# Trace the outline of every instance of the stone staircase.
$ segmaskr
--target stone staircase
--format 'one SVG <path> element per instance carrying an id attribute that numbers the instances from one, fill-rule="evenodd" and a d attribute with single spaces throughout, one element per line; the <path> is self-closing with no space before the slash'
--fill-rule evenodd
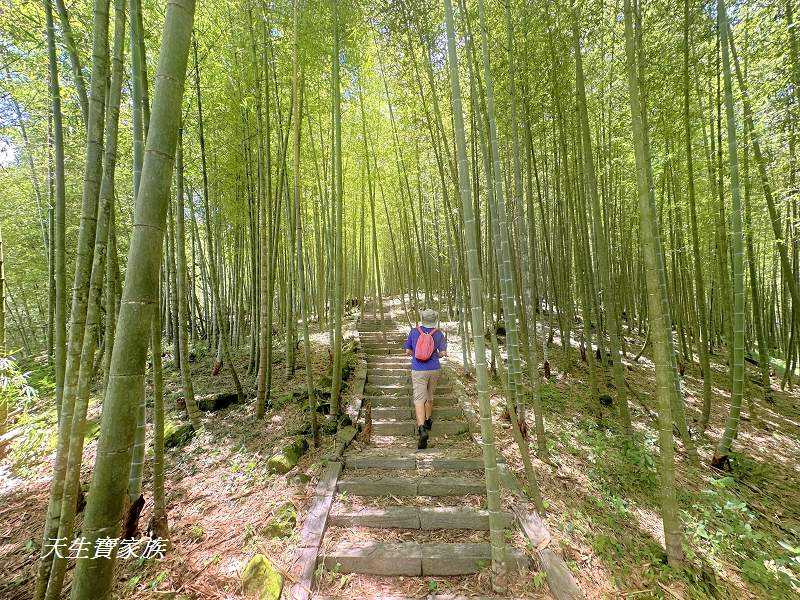
<path id="1" fill-rule="evenodd" d="M 485 485 L 480 450 L 473 441 L 452 384 L 443 373 L 435 394 L 433 426 L 427 450 L 418 450 L 410 378 L 410 360 L 401 349 L 407 335 L 389 318 L 384 321 L 385 335 L 381 330 L 380 320 L 363 316 L 359 326 L 359 337 L 368 363 L 362 414 L 370 407 L 373 433 L 369 444 L 355 443 L 346 453 L 318 562 L 328 571 L 397 578 L 425 578 L 447 576 L 467 576 L 487 569 L 490 563 L 489 527 L 485 501 Z M 509 544 L 506 557 L 510 567 L 528 567 L 528 557 Z M 507 527 L 512 528 L 513 516 L 504 512 Z"/>

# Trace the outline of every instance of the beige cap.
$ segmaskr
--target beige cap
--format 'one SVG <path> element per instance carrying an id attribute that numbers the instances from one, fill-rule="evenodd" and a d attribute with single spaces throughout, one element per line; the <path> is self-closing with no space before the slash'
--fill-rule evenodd
<path id="1" fill-rule="evenodd" d="M 438 318 L 438 314 L 434 309 L 427 308 L 420 311 L 421 325 L 425 327 L 432 328 L 437 327 Z"/>

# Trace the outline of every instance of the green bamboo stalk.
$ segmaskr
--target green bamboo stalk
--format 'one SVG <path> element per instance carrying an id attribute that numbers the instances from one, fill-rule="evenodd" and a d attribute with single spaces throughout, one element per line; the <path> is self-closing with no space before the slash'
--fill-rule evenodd
<path id="1" fill-rule="evenodd" d="M 101 298 L 106 269 L 105 265 L 109 226 L 109 216 L 114 195 L 117 139 L 123 68 L 125 33 L 125 0 L 115 0 L 115 30 L 111 82 L 108 93 L 108 105 L 105 132 L 106 143 L 97 217 L 92 267 L 90 276 L 85 323 L 85 333 L 82 344 L 77 388 L 72 396 L 70 387 L 65 390 L 65 401 L 74 405 L 74 412 L 70 426 L 70 439 L 59 526 L 57 539 L 72 540 L 85 436 L 86 415 L 89 403 L 90 384 L 94 374 L 94 356 L 99 338 Z M 52 600 L 60 598 L 67 563 L 66 559 L 55 556 L 53 561 L 45 598 Z"/>
<path id="2" fill-rule="evenodd" d="M 165 459 L 164 450 L 164 385 L 163 381 L 161 327 L 160 311 L 156 310 L 153 314 L 151 329 L 151 344 L 153 363 L 153 411 L 152 415 L 153 433 L 153 511 L 149 528 L 153 536 L 166 540 L 170 537 L 166 509 L 165 479 L 164 466 Z"/>
<path id="3" fill-rule="evenodd" d="M 47 34 L 49 73 L 49 88 L 51 99 L 52 125 L 53 130 L 54 190 L 53 234 L 51 242 L 54 258 L 54 279 L 55 295 L 54 318 L 54 349 L 56 406 L 59 413 L 62 405 L 66 351 L 66 301 L 67 295 L 66 282 L 65 217 L 65 181 L 63 125 L 58 68 L 52 7 L 51 0 L 44 0 Z"/>
<path id="4" fill-rule="evenodd" d="M 457 158 L 458 182 L 466 234 L 467 262 L 469 271 L 472 329 L 474 333 L 475 361 L 483 457 L 487 491 L 487 505 L 489 514 L 493 585 L 499 592 L 505 588 L 506 557 L 502 523 L 497 458 L 488 389 L 488 376 L 486 368 L 483 304 L 483 285 L 478 262 L 478 248 L 467 158 L 465 132 L 451 0 L 444 0 L 448 58 Z"/>
<path id="5" fill-rule="evenodd" d="M 689 0 L 685 0 L 684 9 L 683 113 L 686 146 L 687 190 L 689 202 L 694 270 L 698 324 L 700 332 L 700 363 L 703 379 L 703 406 L 701 418 L 700 429 L 703 430 L 709 419 L 712 399 L 711 393 L 713 372 L 710 367 L 709 346 L 709 332 L 705 285 L 700 249 L 698 220 L 697 214 L 692 145 L 692 132 L 690 118 L 689 95 L 689 52 L 690 42 L 689 19 Z"/>
<path id="6" fill-rule="evenodd" d="M 584 177 L 587 184 L 591 205 L 594 245 L 600 272 L 601 296 L 607 319 L 607 328 L 610 340 L 612 367 L 622 425 L 627 435 L 631 434 L 632 428 L 623 369 L 619 335 L 621 328 L 619 321 L 619 315 L 608 253 L 606 234 L 603 223 L 603 215 L 598 192 L 587 106 L 583 67 L 580 44 L 577 16 L 573 28 L 573 37 L 576 56 L 576 83 L 583 155 Z"/>
<path id="7" fill-rule="evenodd" d="M 177 141 L 177 135 L 195 4 L 193 0 L 176 0 L 167 7 L 150 127 L 140 188 L 137 197 L 133 231 L 119 318 L 119 334 L 115 340 L 108 394 L 105 401 L 95 467 L 89 492 L 82 533 L 90 549 L 94 549 L 97 539 L 118 533 L 127 482 L 125 478 L 130 465 L 135 424 L 135 399 L 143 380 L 146 355 L 157 295 L 158 277 L 173 159 Z M 80 558 L 73 579 L 71 600 L 105 600 L 111 594 L 114 559 Z"/>
<path id="8" fill-rule="evenodd" d="M 102 142 L 105 116 L 106 80 L 108 65 L 108 0 L 95 0 L 93 7 L 93 54 L 91 97 L 87 130 L 87 146 L 83 185 L 81 216 L 79 228 L 68 343 L 65 360 L 63 397 L 58 429 L 58 444 L 43 537 L 44 541 L 34 596 L 35 600 L 41 600 L 45 595 L 54 557 L 47 552 L 47 541 L 57 537 L 61 515 L 61 509 L 69 448 L 70 432 L 72 424 L 86 321 L 90 276 L 92 267 L 98 202 L 102 169 Z"/>
<path id="9" fill-rule="evenodd" d="M 184 393 L 185 404 L 188 416 L 192 425 L 196 430 L 201 428 L 202 424 L 194 393 L 188 358 L 189 354 L 187 324 L 188 317 L 187 300 L 186 266 L 185 243 L 185 220 L 182 129 L 179 129 L 176 153 L 176 238 L 175 243 L 177 247 L 177 275 L 176 280 L 177 294 L 178 334 L 181 357 L 180 370 Z M 160 342 L 160 328 L 158 341 Z"/>
<path id="10" fill-rule="evenodd" d="M 731 239 L 733 256 L 732 267 L 733 302 L 733 341 L 731 369 L 732 375 L 731 406 L 723 434 L 717 446 L 711 464 L 718 465 L 724 461 L 730 452 L 733 440 L 737 436 L 744 389 L 744 279 L 743 259 L 744 249 L 737 143 L 729 46 L 730 32 L 726 6 L 724 0 L 718 0 L 717 8 L 721 38 L 725 107 L 727 127 L 728 157 L 732 203 L 731 208 Z"/>
<path id="11" fill-rule="evenodd" d="M 627 80 L 635 155 L 642 245 L 645 257 L 648 310 L 656 373 L 656 392 L 659 408 L 659 424 L 661 503 L 667 557 L 671 566 L 679 567 L 683 562 L 682 536 L 674 478 L 674 451 L 672 439 L 673 416 L 672 411 L 676 374 L 673 365 L 674 358 L 669 311 L 667 306 L 666 287 L 662 249 L 658 231 L 652 180 L 652 165 L 648 138 L 643 117 L 637 58 L 634 36 L 633 11 L 630 0 L 624 0 L 624 15 Z"/>
<path id="12" fill-rule="evenodd" d="M 333 356 L 331 394 L 331 413 L 337 417 L 340 412 L 340 399 L 342 379 L 342 327 L 344 272 L 342 234 L 343 205 L 342 142 L 340 74 L 340 11 L 339 0 L 333 0 L 333 28 L 332 73 L 333 87 L 332 91 L 333 135 L 334 139 L 332 160 L 334 191 L 332 201 L 333 214 L 334 258 L 334 280 Z"/>

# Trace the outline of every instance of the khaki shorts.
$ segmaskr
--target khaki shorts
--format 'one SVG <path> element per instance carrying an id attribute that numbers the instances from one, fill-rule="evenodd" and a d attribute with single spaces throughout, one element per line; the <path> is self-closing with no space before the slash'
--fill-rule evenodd
<path id="1" fill-rule="evenodd" d="M 413 392 L 413 401 L 415 405 L 422 404 L 433 401 L 433 394 L 440 375 L 440 369 L 434 370 L 424 370 L 420 371 L 414 370 L 411 373 L 411 377 Z"/>

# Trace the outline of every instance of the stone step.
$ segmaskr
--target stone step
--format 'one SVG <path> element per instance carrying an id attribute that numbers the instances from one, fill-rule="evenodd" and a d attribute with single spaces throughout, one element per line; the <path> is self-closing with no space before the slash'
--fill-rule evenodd
<path id="1" fill-rule="evenodd" d="M 396 356 L 405 356 L 405 351 L 402 347 L 398 346 L 396 347 L 366 347 L 362 349 L 365 354 L 370 355 L 375 355 L 384 357 L 389 356 L 393 357 Z"/>
<path id="2" fill-rule="evenodd" d="M 387 374 L 377 374 L 368 372 L 367 379 L 367 383 L 370 384 L 382 386 L 406 386 L 411 384 L 411 376 L 410 371 Z M 441 376 L 437 382 L 437 390 L 439 386 L 443 387 L 450 384 L 449 379 L 445 376 Z"/>
<path id="3" fill-rule="evenodd" d="M 376 497 L 381 496 L 411 497 L 420 496 L 460 496 L 470 494 L 486 495 L 485 480 L 471 477 L 453 477 L 437 476 L 405 477 L 383 476 L 376 478 L 367 478 L 355 477 L 340 480 L 337 485 L 338 491 L 358 496 Z"/>
<path id="4" fill-rule="evenodd" d="M 420 507 L 390 506 L 383 508 L 374 508 L 368 507 L 355 510 L 336 508 L 329 514 L 329 523 L 334 526 L 351 527 L 417 529 L 427 530 L 444 529 L 489 530 L 489 511 L 479 509 L 455 507 Z M 513 522 L 513 517 L 510 513 L 502 512 L 501 517 L 504 529 L 510 527 Z"/>
<path id="5" fill-rule="evenodd" d="M 412 470 L 421 468 L 445 471 L 460 471 L 483 470 L 483 460 L 479 457 L 468 458 L 462 457 L 453 457 L 450 452 L 444 452 L 439 449 L 431 448 L 426 450 L 396 451 L 377 450 L 371 451 L 363 451 L 359 453 L 345 456 L 345 468 L 355 470 L 372 469 L 393 470 L 391 469 Z"/>
<path id="6" fill-rule="evenodd" d="M 371 402 L 373 408 L 386 407 L 413 407 L 413 402 L 410 393 L 401 395 L 374 395 L 370 394 L 365 390 L 364 400 Z M 434 407 L 451 407 L 455 406 L 459 403 L 451 394 L 439 395 L 437 394 L 434 399 Z"/>
<path id="7" fill-rule="evenodd" d="M 376 366 L 372 366 L 368 368 L 368 375 L 386 376 L 393 375 L 403 375 L 410 376 L 411 371 L 409 362 L 405 361 L 402 365 L 390 365 L 386 367 Z"/>
<path id="8" fill-rule="evenodd" d="M 369 341 L 361 341 L 361 349 L 365 351 L 376 351 L 373 353 L 379 354 L 383 351 L 396 350 L 404 350 L 403 345 L 404 341 L 373 342 Z"/>
<path id="9" fill-rule="evenodd" d="M 384 420 L 391 419 L 400 420 L 415 419 L 415 412 L 413 407 L 377 407 L 372 409 L 372 418 L 376 420 Z M 463 416 L 462 412 L 459 408 L 453 407 L 437 407 L 434 402 L 432 417 L 435 423 L 438 419 L 446 420 L 459 418 Z"/>
<path id="10" fill-rule="evenodd" d="M 471 574 L 489 567 L 491 560 L 491 549 L 488 543 L 466 544 L 444 543 L 439 544 L 410 542 L 394 543 L 374 542 L 359 544 L 344 542 L 332 549 L 321 554 L 320 559 L 325 569 L 334 570 L 340 573 L 354 573 L 389 576 L 451 576 Z M 512 548 L 507 548 L 507 562 L 510 570 L 528 568 L 528 560 L 522 552 Z"/>
<path id="11" fill-rule="evenodd" d="M 373 432 L 375 435 L 390 436 L 412 436 L 416 435 L 417 424 L 415 420 L 379 420 L 372 417 Z M 435 438 L 444 435 L 457 435 L 462 433 L 468 431 L 468 425 L 463 421 L 436 421 L 430 434 L 430 437 Z"/>
<path id="12" fill-rule="evenodd" d="M 386 384 L 380 385 L 375 385 L 371 383 L 366 383 L 364 393 L 368 395 L 410 395 L 412 392 L 412 386 L 409 384 L 393 385 Z M 448 383 L 435 387 L 434 399 L 439 395 L 447 394 L 453 392 L 452 384 Z"/>
<path id="13" fill-rule="evenodd" d="M 409 357 L 399 357 L 388 359 L 382 357 L 379 359 L 373 358 L 374 355 L 369 355 L 365 355 L 368 371 L 383 369 L 405 369 L 410 370 L 411 360 Z"/>

